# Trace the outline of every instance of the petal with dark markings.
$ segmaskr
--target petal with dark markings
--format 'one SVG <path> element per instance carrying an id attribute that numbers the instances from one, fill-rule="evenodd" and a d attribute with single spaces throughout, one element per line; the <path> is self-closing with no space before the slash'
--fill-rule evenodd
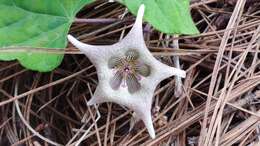
<path id="1" fill-rule="evenodd" d="M 108 61 L 108 67 L 111 68 L 111 69 L 116 67 L 119 66 L 123 65 L 123 60 L 121 58 L 117 57 L 111 57 Z"/>
<path id="2" fill-rule="evenodd" d="M 123 77 L 123 73 L 121 71 L 117 71 L 113 77 L 111 78 L 109 83 L 112 89 L 117 90 L 120 86 L 122 82 Z"/>
<path id="3" fill-rule="evenodd" d="M 132 93 L 130 94 L 137 92 L 141 87 L 140 82 L 139 84 L 138 80 L 134 74 L 128 74 L 126 77 L 126 82 L 128 89 L 129 93 Z"/>
<path id="4" fill-rule="evenodd" d="M 151 72 L 151 70 L 150 66 L 147 65 L 143 63 L 138 63 L 137 65 L 136 63 L 135 70 L 136 72 L 141 75 L 145 77 L 149 76 Z"/>
<path id="5" fill-rule="evenodd" d="M 137 60 L 139 58 L 139 54 L 136 50 L 130 49 L 132 50 L 128 50 L 125 54 L 127 60 L 130 61 Z"/>

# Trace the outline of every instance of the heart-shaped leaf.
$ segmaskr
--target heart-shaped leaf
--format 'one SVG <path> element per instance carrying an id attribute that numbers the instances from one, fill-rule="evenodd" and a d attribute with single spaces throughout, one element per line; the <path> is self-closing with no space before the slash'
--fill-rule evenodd
<path id="1" fill-rule="evenodd" d="M 161 31 L 165 33 L 172 34 L 197 34 L 199 33 L 195 25 L 194 24 L 190 14 L 189 7 L 189 0 L 123 0 L 119 1 L 121 2 L 128 7 L 128 8 L 132 13 L 136 14 L 138 9 L 141 4 L 144 4 L 146 8 L 145 11 L 144 19 L 148 21 L 152 26 Z"/>
<path id="2" fill-rule="evenodd" d="M 11 47 L 25 47 L 48 48 L 65 48 L 67 44 L 66 36 L 77 12 L 85 5 L 93 1 L 94 0 L 0 0 L 0 48 Z M 0 60 L 11 60 L 18 59 L 23 66 L 29 69 L 43 72 L 50 71 L 57 67 L 61 62 L 64 56 L 60 54 L 50 54 L 44 53 L 26 52 L 20 53 L 16 52 L 12 53 L 0 53 Z"/>

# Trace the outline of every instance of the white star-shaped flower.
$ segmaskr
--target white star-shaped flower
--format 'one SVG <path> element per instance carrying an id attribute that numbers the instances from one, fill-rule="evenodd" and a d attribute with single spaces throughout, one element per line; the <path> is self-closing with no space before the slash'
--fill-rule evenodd
<path id="1" fill-rule="evenodd" d="M 90 105 L 106 102 L 114 102 L 118 104 L 123 105 L 133 110 L 138 118 L 140 118 L 144 123 L 151 137 L 154 138 L 155 134 L 153 126 L 151 112 L 152 100 L 155 88 L 161 81 L 171 76 L 177 75 L 184 78 L 186 74 L 185 71 L 168 66 L 155 59 L 146 46 L 143 37 L 142 22 L 145 6 L 141 5 L 138 11 L 138 14 L 135 22 L 132 28 L 125 38 L 118 42 L 112 45 L 102 45 L 96 46 L 82 43 L 70 35 L 68 35 L 68 40 L 85 54 L 90 60 L 96 68 L 99 82 L 92 98 L 88 103 Z"/>

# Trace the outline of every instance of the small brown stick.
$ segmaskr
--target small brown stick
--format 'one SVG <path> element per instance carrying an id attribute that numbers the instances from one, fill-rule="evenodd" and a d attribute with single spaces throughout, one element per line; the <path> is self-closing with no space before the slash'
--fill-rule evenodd
<path id="1" fill-rule="evenodd" d="M 176 76 L 175 77 L 175 88 L 174 92 L 175 90 L 174 94 L 176 97 L 180 97 L 182 95 L 183 91 L 182 85 L 183 85 L 181 78 L 182 77 Z M 180 65 L 180 61 L 179 56 L 173 56 L 173 58 L 174 64 L 177 69 L 181 69 Z M 172 47 L 176 50 L 180 49 L 179 48 L 179 44 L 178 39 L 173 39 Z M 175 35 L 172 37 L 177 38 L 178 38 L 178 35 Z"/>
<path id="2" fill-rule="evenodd" d="M 33 129 L 26 120 L 23 116 L 19 106 L 18 100 L 17 99 L 14 101 L 15 103 L 16 110 L 20 118 L 23 123 L 28 129 L 29 130 L 36 136 L 45 141 L 53 145 L 58 146 L 62 146 L 62 145 L 51 140 L 46 138 L 43 136 L 38 132 Z M 15 94 L 13 95 L 17 96 L 18 94 L 18 82 L 16 82 L 15 89 Z"/>
<path id="3" fill-rule="evenodd" d="M 92 67 L 91 65 L 90 67 L 88 67 L 78 72 L 64 78 L 58 80 L 46 85 L 39 87 L 29 91 L 16 96 L 14 98 L 10 99 L 0 102 L 0 106 L 2 106 L 6 104 L 10 103 L 14 101 L 22 98 L 34 93 L 45 89 L 55 85 L 58 84 L 59 84 L 69 79 L 73 78 L 89 69 L 89 68 L 93 68 Z"/>

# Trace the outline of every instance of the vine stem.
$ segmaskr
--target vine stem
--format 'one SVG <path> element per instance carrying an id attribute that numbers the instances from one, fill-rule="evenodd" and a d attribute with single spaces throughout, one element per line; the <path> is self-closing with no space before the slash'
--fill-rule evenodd
<path id="1" fill-rule="evenodd" d="M 108 23 L 112 23 L 118 21 L 118 19 L 110 18 L 97 18 L 93 19 L 87 18 L 89 19 L 79 18 L 75 18 L 74 21 L 76 23 L 95 23 L 93 24 L 99 23 L 104 24 Z"/>

